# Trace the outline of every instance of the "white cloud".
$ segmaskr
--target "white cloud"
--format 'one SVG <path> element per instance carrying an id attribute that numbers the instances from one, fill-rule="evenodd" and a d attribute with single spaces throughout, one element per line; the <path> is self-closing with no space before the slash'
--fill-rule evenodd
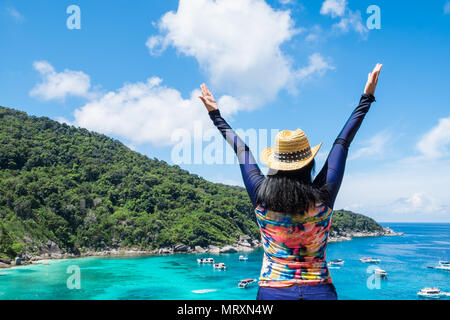
<path id="1" fill-rule="evenodd" d="M 306 80 L 313 76 L 319 75 L 323 75 L 327 70 L 331 70 L 335 68 L 328 62 L 320 55 L 321 54 L 316 53 L 309 57 L 309 64 L 306 66 L 296 71 L 296 78 L 300 79 L 301 80 Z"/>
<path id="2" fill-rule="evenodd" d="M 347 0 L 325 0 L 322 5 L 320 13 L 323 15 L 329 15 L 333 18 L 338 18 L 341 20 L 333 25 L 333 29 L 339 32 L 347 33 L 352 30 L 358 33 L 363 37 L 366 38 L 368 33 L 368 30 L 364 24 L 362 18 L 360 10 L 353 11 L 347 7 Z"/>
<path id="3" fill-rule="evenodd" d="M 450 143 L 450 117 L 440 119 L 438 125 L 433 128 L 423 136 L 417 145 L 417 149 L 421 152 L 422 156 L 429 159 L 436 159 L 445 157 L 449 155 L 450 153 L 449 147 Z"/>
<path id="4" fill-rule="evenodd" d="M 347 15 L 341 19 L 339 23 L 334 24 L 334 28 L 342 32 L 346 33 L 352 30 L 353 30 L 357 32 L 364 37 L 367 36 L 368 30 L 364 24 L 363 23 L 362 19 L 361 12 L 358 10 L 354 12 L 350 10 L 349 10 Z"/>
<path id="5" fill-rule="evenodd" d="M 450 1 L 447 1 L 445 5 L 444 6 L 444 14 L 450 14 Z"/>
<path id="6" fill-rule="evenodd" d="M 156 145 L 170 145 L 174 143 L 171 139 L 172 134 L 177 130 L 186 130 L 193 133 L 195 125 L 210 126 L 210 121 L 203 105 L 198 98 L 201 90 L 194 90 L 191 94 L 189 99 L 184 99 L 178 90 L 161 85 L 162 79 L 154 77 L 142 82 L 125 84 L 122 88 L 107 93 L 101 97 L 91 101 L 81 108 L 74 111 L 75 120 L 73 124 L 92 130 L 106 134 L 114 134 L 131 141 L 132 145 L 150 142 Z M 235 99 L 229 96 L 223 96 L 218 100 L 223 114 L 228 115 L 233 114 L 239 108 L 238 103 Z"/>
<path id="7" fill-rule="evenodd" d="M 6 10 L 7 14 L 15 20 L 15 21 L 20 23 L 25 21 L 25 17 L 16 9 L 12 7 L 8 7 L 10 8 L 6 8 Z"/>
<path id="8" fill-rule="evenodd" d="M 383 156 L 386 152 L 386 146 L 387 142 L 391 139 L 391 135 L 388 131 L 384 130 L 363 143 L 365 146 L 355 151 L 350 153 L 349 160 L 352 160 L 363 157 L 378 157 Z"/>
<path id="9" fill-rule="evenodd" d="M 424 193 L 415 193 L 408 197 L 403 197 L 398 199 L 394 201 L 392 205 L 394 214 L 395 213 L 442 213 L 445 209 L 437 200 Z"/>
<path id="10" fill-rule="evenodd" d="M 333 17 L 339 17 L 343 16 L 346 10 L 347 5 L 347 1 L 345 0 L 327 0 L 323 2 L 320 12 L 323 15 L 330 15 Z"/>
<path id="11" fill-rule="evenodd" d="M 275 97 L 279 91 L 294 84 L 306 69 L 294 70 L 291 58 L 283 53 L 281 46 L 299 33 L 301 29 L 296 28 L 288 10 L 275 10 L 262 0 L 180 0 L 177 12 L 167 12 L 158 23 L 160 34 L 149 37 L 147 44 L 152 54 L 159 54 L 169 46 L 173 46 L 181 53 L 195 58 L 213 85 L 246 102 L 242 104 L 245 108 L 251 109 L 260 104 Z M 321 72 L 327 68 L 313 69 Z M 314 55 L 312 59 L 317 59 L 318 55 Z"/>
<path id="12" fill-rule="evenodd" d="M 305 37 L 305 41 L 308 42 L 318 42 L 324 39 L 324 34 L 321 26 L 319 25 L 315 25 L 309 29 L 308 32 L 307 36 Z"/>
<path id="13" fill-rule="evenodd" d="M 90 77 L 81 71 L 73 71 L 67 69 L 60 73 L 56 72 L 52 65 L 46 61 L 36 61 L 33 65 L 35 70 L 39 72 L 42 78 L 42 82 L 35 86 L 30 92 L 30 96 L 40 98 L 44 100 L 64 100 L 68 95 L 86 97 L 89 95 L 89 91 L 91 87 L 90 81 Z"/>

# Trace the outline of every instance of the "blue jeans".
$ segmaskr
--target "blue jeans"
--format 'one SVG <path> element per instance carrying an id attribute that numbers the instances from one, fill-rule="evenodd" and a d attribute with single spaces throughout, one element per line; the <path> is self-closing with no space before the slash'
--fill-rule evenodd
<path id="1" fill-rule="evenodd" d="M 321 284 L 319 285 L 303 285 L 305 286 L 296 285 L 289 287 L 282 288 L 260 287 L 257 296 L 257 300 L 337 300 L 337 294 L 335 288 L 333 284 Z"/>

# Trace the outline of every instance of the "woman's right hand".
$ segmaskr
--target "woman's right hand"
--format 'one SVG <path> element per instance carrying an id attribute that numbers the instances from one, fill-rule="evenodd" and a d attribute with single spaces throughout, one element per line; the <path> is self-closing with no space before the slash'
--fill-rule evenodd
<path id="1" fill-rule="evenodd" d="M 199 96 L 200 100 L 201 99 L 208 111 L 209 112 L 213 111 L 218 109 L 218 105 L 213 96 L 206 85 L 202 83 L 201 88 L 202 92 L 202 96 Z"/>
<path id="2" fill-rule="evenodd" d="M 369 94 L 374 95 L 375 93 L 376 88 L 378 81 L 378 79 L 382 66 L 383 65 L 378 63 L 373 70 L 373 72 L 368 74 L 368 79 L 364 92 L 365 94 Z"/>

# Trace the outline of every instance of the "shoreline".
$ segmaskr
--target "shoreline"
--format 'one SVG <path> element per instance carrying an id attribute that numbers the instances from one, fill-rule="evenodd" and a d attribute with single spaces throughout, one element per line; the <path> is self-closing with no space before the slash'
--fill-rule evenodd
<path id="1" fill-rule="evenodd" d="M 385 237 L 396 236 L 401 236 L 405 234 L 402 232 L 396 232 L 388 227 L 384 227 L 386 228 L 383 228 L 383 232 L 346 232 L 341 234 L 335 235 L 330 235 L 328 242 L 329 243 L 341 242 L 346 241 L 350 241 L 354 238 L 376 237 L 380 237 L 387 236 Z"/>
<path id="2" fill-rule="evenodd" d="M 77 254 L 57 253 L 47 253 L 43 255 L 33 256 L 29 259 L 23 261 L 19 264 L 12 262 L 10 264 L 0 263 L 0 270 L 4 270 L 19 267 L 39 264 L 48 265 L 50 261 L 66 260 L 87 258 L 124 257 L 122 258 L 133 257 L 143 257 L 162 256 L 180 254 L 211 254 L 216 255 L 232 253 L 249 253 L 263 247 L 258 241 L 254 240 L 249 243 L 249 237 L 244 240 L 231 245 L 227 245 L 220 247 L 214 245 L 210 245 L 206 248 L 197 246 L 193 249 L 187 245 L 181 244 L 171 247 L 165 247 L 153 250 L 142 250 L 134 248 L 104 250 L 100 251 L 88 251 L 84 253 Z M 342 234 L 330 236 L 327 243 L 335 243 L 339 242 L 350 241 L 354 238 L 364 238 L 390 236 L 400 236 L 405 233 L 399 232 L 395 232 L 389 228 L 384 228 L 384 232 L 350 232 Z"/>

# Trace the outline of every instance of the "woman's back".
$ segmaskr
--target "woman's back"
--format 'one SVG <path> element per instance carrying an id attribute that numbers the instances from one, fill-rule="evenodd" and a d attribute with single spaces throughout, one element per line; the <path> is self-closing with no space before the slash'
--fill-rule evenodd
<path id="1" fill-rule="evenodd" d="M 325 259 L 328 236 L 331 225 L 332 209 L 322 203 L 305 212 L 293 215 L 280 213 L 268 210 L 261 205 L 257 206 L 255 210 L 257 221 L 261 231 L 264 254 L 263 264 L 260 277 L 260 286 L 275 287 L 286 287 L 294 284 L 311 285 L 332 283 Z"/>

